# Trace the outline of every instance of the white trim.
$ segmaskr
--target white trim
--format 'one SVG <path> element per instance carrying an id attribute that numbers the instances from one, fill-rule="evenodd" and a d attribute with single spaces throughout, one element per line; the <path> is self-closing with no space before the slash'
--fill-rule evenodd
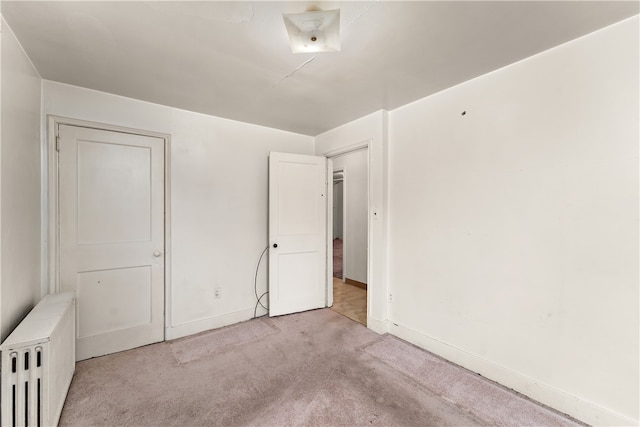
<path id="1" fill-rule="evenodd" d="M 323 153 L 322 155 L 327 158 L 331 159 L 351 153 L 357 151 L 366 149 L 370 149 L 373 144 L 373 139 L 366 139 L 368 140 L 361 141 L 356 143 Z"/>
<path id="2" fill-rule="evenodd" d="M 209 317 L 185 323 L 167 328 L 165 338 L 165 340 L 171 340 L 222 327 L 253 319 L 254 307 L 249 308 L 229 313 L 217 316 Z"/>
<path id="3" fill-rule="evenodd" d="M 47 127 L 47 122 L 43 118 L 42 111 L 44 103 L 44 80 L 40 79 L 40 146 L 41 150 L 40 163 L 40 196 L 41 200 L 40 211 L 41 211 L 40 234 L 41 243 L 40 247 L 41 251 L 40 268 L 40 285 L 41 299 L 49 293 L 48 248 L 49 241 L 48 232 L 48 185 L 49 157 Z"/>
<path id="4" fill-rule="evenodd" d="M 389 332 L 389 321 L 387 320 L 379 320 L 374 318 L 370 316 L 368 316 L 367 321 L 367 327 L 375 332 L 379 334 L 384 334 Z"/>
<path id="5" fill-rule="evenodd" d="M 47 284 L 49 293 L 55 293 L 59 290 L 58 257 L 58 200 L 57 196 L 58 192 L 58 154 L 56 150 L 56 142 L 58 123 L 56 118 L 49 116 L 47 119 L 47 160 L 48 164 L 47 195 L 47 206 L 48 216 L 47 233 L 48 239 L 47 256 L 48 260 L 47 267 Z"/>
<path id="6" fill-rule="evenodd" d="M 2 107 L 1 103 L 2 97 L 2 86 L 1 82 L 2 64 L 2 37 L 3 39 L 2 31 L 4 24 L 4 19 L 0 13 L 0 164 L 1 166 L 2 152 L 2 124 L 1 113 Z M 0 175 L 0 236 L 4 236 L 4 231 L 2 228 L 2 183 L 1 172 Z M 4 340 L 3 331 L 3 324 L 2 305 L 0 300 L 0 343 Z M 2 280 L 2 264 L 1 260 L 3 259 L 2 254 L 2 246 L 0 243 L 0 296 L 1 298 L 3 285 Z M 1 2 L 0 4 L 0 10 L 1 12 Z M 42 264 L 42 258 L 41 260 L 41 266 Z"/>
<path id="7" fill-rule="evenodd" d="M 332 228 L 333 220 L 333 163 L 331 159 L 325 159 L 326 181 L 326 192 L 327 196 L 326 211 L 326 250 L 327 254 L 326 261 L 326 278 L 325 276 L 326 288 L 325 292 L 326 296 L 325 304 L 327 308 L 333 306 L 333 232 Z"/>
<path id="8" fill-rule="evenodd" d="M 407 327 L 391 322 L 387 322 L 388 332 L 398 337 L 446 359 L 527 396 L 534 400 L 567 414 L 591 425 L 638 425 L 638 421 L 602 407 L 520 373 L 463 350 L 452 345 Z"/>
<path id="9" fill-rule="evenodd" d="M 342 185 L 342 254 L 342 282 L 346 284 L 346 267 L 348 264 L 348 258 L 346 248 L 347 237 L 349 233 L 347 222 L 348 209 L 347 205 L 348 203 L 348 199 L 347 195 L 348 191 L 348 167 L 346 164 L 342 169 L 343 176 Z M 342 156 L 350 153 L 344 153 L 340 155 Z"/>
<path id="10" fill-rule="evenodd" d="M 113 125 L 52 115 L 47 115 L 47 146 L 46 144 L 48 169 L 47 192 L 47 209 L 48 217 L 46 233 L 48 237 L 47 248 L 47 285 L 49 293 L 58 293 L 60 288 L 59 279 L 59 230 L 58 223 L 59 219 L 58 196 L 58 153 L 56 149 L 56 140 L 60 124 L 132 134 L 159 138 L 164 140 L 165 160 L 164 170 L 165 178 L 164 186 L 165 190 L 165 227 L 164 231 L 165 261 L 164 281 L 165 285 L 164 320 L 164 330 L 165 340 L 170 323 L 171 279 L 171 196 L 170 192 L 171 138 L 168 134 Z"/>

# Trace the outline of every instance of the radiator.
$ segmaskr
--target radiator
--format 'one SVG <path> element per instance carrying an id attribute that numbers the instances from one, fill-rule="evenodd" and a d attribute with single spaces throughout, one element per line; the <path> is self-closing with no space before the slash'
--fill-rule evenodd
<path id="1" fill-rule="evenodd" d="M 1 426 L 6 427 L 29 426 L 53 426 L 57 425 L 75 368 L 75 298 L 73 293 L 62 293 L 45 296 L 0 346 L 1 358 Z"/>

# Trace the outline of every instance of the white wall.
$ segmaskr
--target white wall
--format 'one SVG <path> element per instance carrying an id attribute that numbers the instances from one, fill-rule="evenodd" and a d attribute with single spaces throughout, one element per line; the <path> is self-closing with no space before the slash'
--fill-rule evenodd
<path id="1" fill-rule="evenodd" d="M 0 184 L 0 341 L 4 340 L 41 297 L 40 256 L 40 166 L 41 162 L 40 143 L 40 131 L 41 79 L 6 22 L 1 19 L 0 100 Z"/>
<path id="2" fill-rule="evenodd" d="M 387 328 L 387 225 L 386 221 L 387 209 L 387 160 L 388 155 L 387 128 L 387 112 L 379 111 L 319 135 L 315 138 L 315 154 L 321 155 L 348 147 L 363 142 L 369 141 L 370 168 L 369 173 L 369 195 L 372 218 L 370 222 L 369 237 L 369 268 L 367 276 L 368 281 L 367 322 L 368 327 L 378 332 L 386 332 Z"/>
<path id="3" fill-rule="evenodd" d="M 639 58 L 638 21 L 636 17 L 393 111 L 389 113 L 390 165 L 390 244 L 389 287 L 395 298 L 388 311 L 392 332 L 591 424 L 638 425 L 639 276 L 638 225 Z"/>
<path id="4" fill-rule="evenodd" d="M 255 304 L 254 277 L 257 260 L 267 243 L 268 152 L 273 151 L 307 154 L 313 153 L 313 138 L 273 129 L 209 116 L 48 81 L 43 82 L 43 113 L 171 134 L 171 277 L 168 339 L 252 318 Z M 265 259 L 259 274 L 259 293 L 266 290 Z M 215 287 L 221 287 L 222 298 L 214 299 Z"/>
<path id="5" fill-rule="evenodd" d="M 345 176 L 343 187 L 346 196 L 345 200 L 346 226 L 344 231 L 343 250 L 343 269 L 345 278 L 367 284 L 368 218 L 368 154 L 366 149 L 333 158 L 333 170 L 344 170 Z"/>
<path id="6" fill-rule="evenodd" d="M 598 424 L 638 423 L 638 19 L 635 18 L 391 112 L 379 111 L 325 133 L 315 138 L 315 153 L 320 155 L 364 141 L 370 141 L 370 189 L 371 209 L 368 323 L 375 330 L 392 332 L 588 422 Z M 267 242 L 267 152 L 271 150 L 309 154 L 314 151 L 312 138 L 45 81 L 42 113 L 77 118 L 171 134 L 172 259 L 168 339 L 249 318 L 254 313 L 253 276 L 256 261 Z M 18 286 L 18 280 L 38 283 L 39 248 L 34 252 L 31 232 L 39 233 L 39 177 L 34 145 L 33 111 L 39 111 L 39 78 L 4 26 L 2 34 L 0 152 L 1 161 L 0 330 L 24 315 L 39 296 L 37 285 Z M 223 298 L 214 301 L 212 291 L 221 286 Z M 19 259 L 8 250 L 19 250 L 26 258 Z M 265 289 L 263 264 L 259 290 Z M 27 264 L 35 270 L 14 267 Z"/>

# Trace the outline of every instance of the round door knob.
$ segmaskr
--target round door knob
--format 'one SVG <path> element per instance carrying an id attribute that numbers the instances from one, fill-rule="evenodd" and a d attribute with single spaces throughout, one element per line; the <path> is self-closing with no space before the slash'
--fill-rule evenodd
<path id="1" fill-rule="evenodd" d="M 155 250 L 153 254 L 155 257 L 159 257 L 161 256 L 161 252 L 157 250 L 156 251 Z"/>
<path id="2" fill-rule="evenodd" d="M 273 248 L 277 248 L 278 247 L 277 243 L 274 243 L 273 246 Z"/>

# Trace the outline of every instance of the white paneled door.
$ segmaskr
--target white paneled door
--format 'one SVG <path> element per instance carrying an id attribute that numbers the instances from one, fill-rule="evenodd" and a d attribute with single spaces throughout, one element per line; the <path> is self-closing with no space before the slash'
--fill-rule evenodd
<path id="1" fill-rule="evenodd" d="M 124 350 L 164 340 L 164 139 L 155 137 L 66 125 L 59 125 L 59 132 L 59 275 L 60 291 L 75 291 L 77 299 L 76 358 L 80 360 Z"/>
<path id="2" fill-rule="evenodd" d="M 327 161 L 324 157 L 279 153 L 270 153 L 269 166 L 269 315 L 274 316 L 303 311 L 327 306 Z"/>

